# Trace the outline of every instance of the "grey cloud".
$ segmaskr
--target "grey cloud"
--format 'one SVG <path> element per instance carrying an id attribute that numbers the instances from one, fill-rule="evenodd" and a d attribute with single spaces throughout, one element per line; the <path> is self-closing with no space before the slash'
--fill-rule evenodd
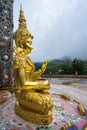
<path id="1" fill-rule="evenodd" d="M 15 26 L 14 30 L 16 30 L 18 22 L 17 23 L 17 19 L 19 14 L 19 6 L 22 1 L 24 11 L 28 26 L 29 30 L 31 31 L 34 36 L 33 44 L 34 48 L 34 49 L 30 55 L 31 58 L 35 61 L 41 61 L 45 59 L 46 58 L 51 59 L 60 58 L 65 56 L 76 57 L 86 59 L 87 53 L 86 49 L 87 47 L 87 7 L 86 9 L 87 1 L 85 0 L 47 0 L 37 0 L 37 2 L 34 0 L 27 1 L 27 0 L 24 2 L 21 0 L 19 0 L 18 4 L 15 0 L 14 7 L 15 8 L 17 8 L 17 10 L 14 10 L 14 16 Z"/>

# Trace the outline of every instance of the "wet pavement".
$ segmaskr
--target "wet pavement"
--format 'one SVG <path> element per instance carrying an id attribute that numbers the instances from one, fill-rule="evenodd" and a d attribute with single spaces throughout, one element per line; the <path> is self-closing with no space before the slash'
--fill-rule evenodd
<path id="1" fill-rule="evenodd" d="M 60 83 L 62 84 L 58 84 L 56 83 L 54 84 L 50 82 L 51 83 L 51 87 L 49 91 L 51 93 L 65 94 L 69 95 L 72 99 L 76 99 L 80 101 L 82 103 L 84 103 L 82 104 L 86 107 L 84 108 L 87 108 L 87 84 L 76 83 L 64 84 Z"/>

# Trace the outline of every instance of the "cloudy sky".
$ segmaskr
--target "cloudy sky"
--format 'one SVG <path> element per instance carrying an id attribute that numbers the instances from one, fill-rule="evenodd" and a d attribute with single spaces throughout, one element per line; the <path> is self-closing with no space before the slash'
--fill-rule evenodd
<path id="1" fill-rule="evenodd" d="M 27 23 L 27 26 L 29 30 L 33 35 L 34 36 L 33 43 L 32 43 L 34 48 L 31 53 L 30 56 L 31 59 L 36 62 L 37 61 L 42 61 L 45 59 L 49 59 L 49 60 L 53 59 L 57 59 L 61 58 L 65 56 L 68 56 L 72 58 L 76 58 L 87 59 L 87 0 L 14 0 L 14 32 L 18 27 L 18 20 L 19 16 L 20 4 L 22 4 L 22 5 Z"/>

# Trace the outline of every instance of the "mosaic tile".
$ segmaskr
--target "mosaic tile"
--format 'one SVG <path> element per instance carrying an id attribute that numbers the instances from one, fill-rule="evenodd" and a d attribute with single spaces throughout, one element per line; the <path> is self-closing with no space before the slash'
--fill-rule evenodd
<path id="1" fill-rule="evenodd" d="M 12 51 L 10 52 L 7 50 L 11 50 L 11 46 L 13 43 L 12 37 L 13 35 L 13 0 L 0 0 L 0 60 L 1 58 L 0 63 L 0 65 L 2 69 L 0 69 L 0 86 L 6 85 L 10 85 L 11 87 L 12 83 L 12 68 L 11 70 L 12 66 L 11 59 L 12 55 Z M 8 79 L 4 80 L 3 81 L 4 74 L 3 76 L 4 67 L 7 71 L 6 74 L 8 75 Z M 7 65 L 8 63 L 9 65 L 9 66 Z M 10 54 L 10 58 L 9 56 Z M 10 69 L 9 67 L 10 65 Z"/>
<path id="2" fill-rule="evenodd" d="M 11 97 L 11 95 L 8 91 L 7 93 L 3 94 L 0 93 L 1 97 L 6 96 L 10 98 L 5 102 L 6 103 L 1 104 L 0 108 L 4 108 L 0 111 L 2 111 L 0 118 L 1 122 L 2 125 L 4 122 L 4 126 L 8 128 L 9 129 L 13 129 L 11 128 L 18 130 L 60 130 L 62 126 L 66 124 L 67 122 L 71 122 L 74 124 L 66 129 L 69 130 L 75 130 L 76 127 L 79 130 L 83 130 L 84 125 L 87 123 L 87 117 L 85 116 L 81 116 L 77 110 L 76 112 L 77 106 L 76 108 L 77 104 L 74 100 L 71 101 L 70 99 L 70 103 L 66 103 L 68 102 L 66 100 L 61 98 L 59 95 L 53 94 L 52 93 L 52 97 L 54 100 L 53 117 L 53 122 L 48 125 L 39 125 L 33 124 L 29 122 L 24 120 L 20 117 L 16 115 L 14 111 L 15 101 L 16 100 L 15 97 Z M 56 109 L 55 105 L 56 106 L 60 108 L 64 108 L 62 109 Z M 72 107 L 72 105 L 74 106 L 76 107 Z M 67 109 L 68 107 L 68 111 Z M 7 125 L 8 123 L 8 127 Z"/>

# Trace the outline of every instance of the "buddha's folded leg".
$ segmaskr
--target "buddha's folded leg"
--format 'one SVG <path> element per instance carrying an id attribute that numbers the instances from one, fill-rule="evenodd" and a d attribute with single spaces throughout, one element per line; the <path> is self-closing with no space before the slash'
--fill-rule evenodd
<path id="1" fill-rule="evenodd" d="M 15 107 L 15 109 L 14 109 L 17 115 L 18 115 L 23 118 L 23 119 L 33 123 L 36 124 L 46 125 L 52 122 L 52 111 L 49 110 L 47 114 L 41 114 L 31 111 L 27 108 L 22 105 L 19 105 L 18 102 L 16 102 Z"/>
<path id="2" fill-rule="evenodd" d="M 17 94 L 17 99 L 20 105 L 22 105 L 26 107 L 27 109 L 28 107 L 30 111 L 31 110 L 35 112 L 43 114 L 47 114 L 49 110 L 51 110 L 53 106 L 53 101 L 50 95 L 48 95 L 50 94 L 46 92 L 42 92 L 28 91 L 23 91 L 22 93 L 22 90 L 18 96 Z"/>

